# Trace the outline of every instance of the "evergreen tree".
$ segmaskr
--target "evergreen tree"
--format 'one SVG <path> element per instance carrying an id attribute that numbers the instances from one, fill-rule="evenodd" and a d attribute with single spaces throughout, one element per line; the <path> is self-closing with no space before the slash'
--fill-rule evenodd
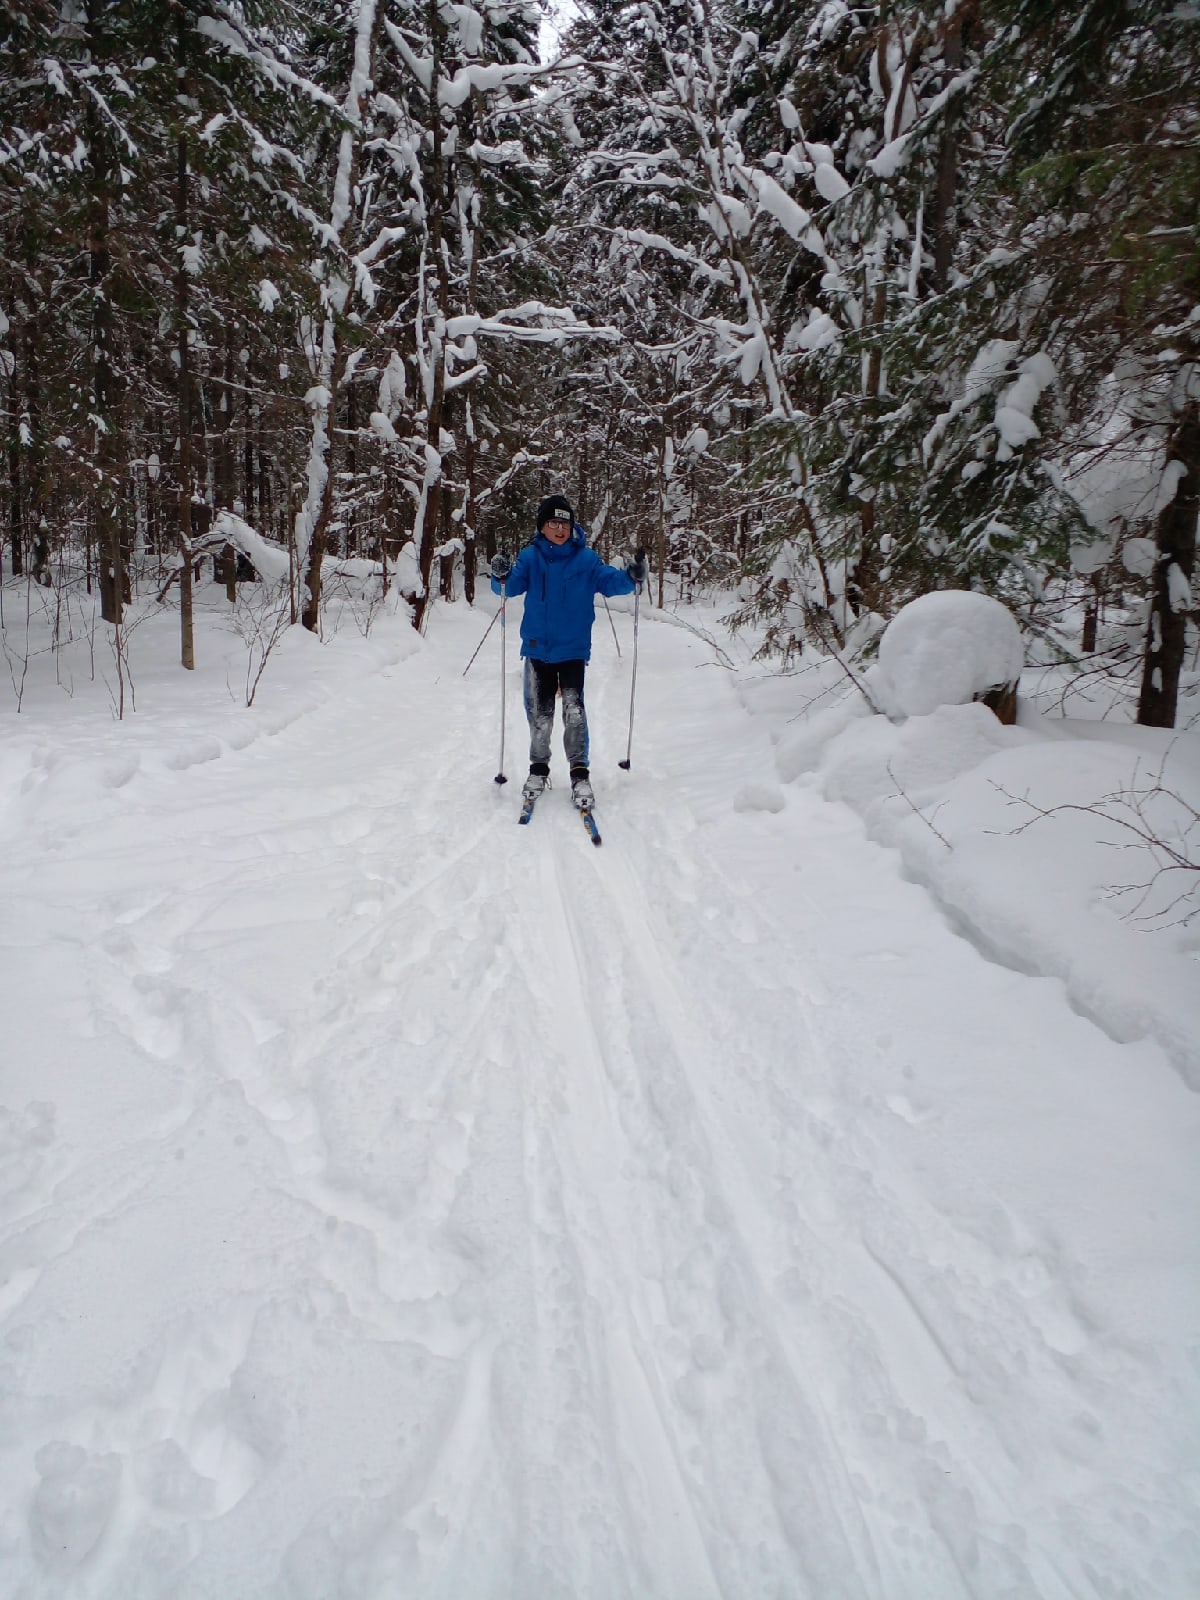
<path id="1" fill-rule="evenodd" d="M 0 63 L 13 115 L 3 231 L 12 296 L 10 402 L 21 422 L 9 457 L 10 491 L 20 524 L 69 526 L 76 505 L 91 532 L 86 549 L 97 553 L 102 615 L 117 625 L 130 588 L 129 555 L 149 527 L 152 502 L 180 544 L 184 664 L 192 660 L 189 618 L 193 507 L 233 498 L 229 458 L 214 472 L 208 449 L 215 385 L 227 407 L 233 390 L 231 332 L 238 329 L 240 350 L 278 345 L 267 314 L 293 279 L 285 265 L 307 228 L 298 104 L 306 104 L 303 81 L 284 61 L 279 8 L 179 0 L 164 11 L 160 4 L 43 4 L 7 28 Z M 163 464 L 175 478 L 171 504 L 158 497 Z M 33 554 L 39 574 L 49 567 L 48 540 L 37 539 Z M 274 256 L 271 281 L 254 270 L 263 253 Z"/>
<path id="2" fill-rule="evenodd" d="M 1195 566 L 1197 512 L 1200 507 L 1200 345 L 1196 310 L 1200 295 L 1200 32 L 1188 9 L 1159 0 L 1090 0 L 1066 13 L 1012 0 L 998 10 L 1005 31 L 998 35 L 991 70 L 1010 113 L 1005 170 L 1021 219 L 1019 268 L 1031 302 L 1030 319 L 1054 354 L 1075 428 L 1097 434 L 1114 394 L 1125 422 L 1125 449 L 1156 454 L 1161 466 L 1154 531 L 1158 550 L 1152 585 L 1138 721 L 1168 728 L 1175 722 Z"/>

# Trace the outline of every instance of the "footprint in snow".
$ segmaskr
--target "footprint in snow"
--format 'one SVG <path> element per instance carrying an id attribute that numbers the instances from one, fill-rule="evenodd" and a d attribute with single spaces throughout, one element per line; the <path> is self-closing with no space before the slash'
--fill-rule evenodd
<path id="1" fill-rule="evenodd" d="M 79 1565 L 95 1547 L 111 1520 L 120 1490 L 122 1467 L 120 1456 L 111 1453 L 97 1454 L 65 1441 L 52 1441 L 38 1450 L 35 1460 L 41 1479 L 33 1498 L 30 1520 L 35 1551 L 43 1564 L 59 1567 Z"/>
<path id="2" fill-rule="evenodd" d="M 22 1108 L 0 1107 L 0 1201 L 11 1199 L 32 1188 L 40 1175 L 47 1155 L 57 1138 L 55 1106 L 48 1102 L 31 1102 Z"/>

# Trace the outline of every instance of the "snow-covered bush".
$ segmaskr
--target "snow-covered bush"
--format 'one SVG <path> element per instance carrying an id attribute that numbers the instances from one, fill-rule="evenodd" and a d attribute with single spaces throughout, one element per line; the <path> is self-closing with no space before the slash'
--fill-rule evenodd
<path id="1" fill-rule="evenodd" d="M 996 599 L 976 592 L 947 590 L 929 593 L 905 605 L 889 623 L 879 644 L 879 663 L 871 675 L 871 691 L 891 715 L 928 715 L 940 706 L 969 703 L 990 691 L 1014 685 L 1023 667 L 1023 645 L 1018 625 L 1009 610 Z"/>

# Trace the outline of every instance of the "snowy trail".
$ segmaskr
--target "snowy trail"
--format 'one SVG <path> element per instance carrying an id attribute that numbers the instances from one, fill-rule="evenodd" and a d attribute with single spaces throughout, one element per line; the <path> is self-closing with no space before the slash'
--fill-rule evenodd
<path id="1" fill-rule="evenodd" d="M 180 724 L 164 750 L 136 730 L 62 760 L 36 735 L 10 753 L 7 891 L 2 931 L 9 977 L 54 1002 L 12 1028 L 0 1136 L 0 1592 L 18 1597 L 296 1597 L 915 1600 L 1190 1596 L 1200 1564 L 1194 1522 L 1196 1373 L 1185 1361 L 1188 1314 L 1144 1251 L 1146 1220 L 1187 1206 L 1198 1104 L 1151 1045 L 1119 1046 L 1072 1010 L 1060 985 L 988 963 L 843 808 L 777 782 L 771 738 L 697 636 L 661 620 L 645 627 L 633 772 L 621 775 L 629 670 L 600 626 L 589 696 L 603 849 L 593 850 L 562 788 L 545 796 L 528 830 L 515 825 L 517 784 L 492 786 L 494 684 L 461 674 L 481 621 L 462 607 L 435 610 L 430 640 L 404 660 L 379 647 L 376 673 L 274 721 Z M 520 776 L 523 728 L 510 726 L 509 775 Z"/>

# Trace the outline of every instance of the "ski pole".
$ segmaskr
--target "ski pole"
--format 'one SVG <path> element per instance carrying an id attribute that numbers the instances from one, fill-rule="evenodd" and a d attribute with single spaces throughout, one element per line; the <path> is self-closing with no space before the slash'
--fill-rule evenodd
<path id="1" fill-rule="evenodd" d="M 615 626 L 615 622 L 606 596 L 603 596 L 605 608 L 613 635 L 618 657 L 622 655 L 621 649 Z"/>
<path id="2" fill-rule="evenodd" d="M 634 719 L 634 701 L 636 686 L 638 651 L 639 612 L 641 586 L 640 582 L 635 589 L 634 624 L 634 640 L 632 664 L 629 723 L 627 754 L 626 758 L 618 763 L 619 767 L 626 771 L 630 770 Z M 635 552 L 635 559 L 641 561 L 645 552 L 639 547 Z"/>
<path id="3" fill-rule="evenodd" d="M 507 782 L 504 770 L 505 736 L 505 709 L 506 703 L 505 688 L 506 666 L 506 623 L 507 579 L 502 585 L 502 603 L 499 613 L 501 621 L 501 734 L 499 770 L 493 782 L 501 785 Z"/>
<path id="4" fill-rule="evenodd" d="M 495 624 L 502 612 L 502 607 L 492 617 L 485 632 L 467 664 L 462 675 L 466 676 Z"/>

